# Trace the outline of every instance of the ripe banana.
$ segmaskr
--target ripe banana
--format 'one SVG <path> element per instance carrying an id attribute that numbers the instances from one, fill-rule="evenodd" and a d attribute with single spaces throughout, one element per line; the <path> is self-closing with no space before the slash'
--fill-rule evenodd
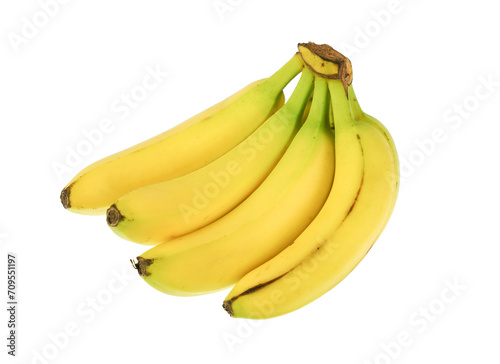
<path id="1" fill-rule="evenodd" d="M 386 129 L 375 119 L 364 114 L 358 104 L 349 81 L 352 76 L 341 75 L 328 81 L 334 118 L 336 167 L 334 181 L 329 196 L 320 212 L 312 222 L 293 243 L 276 256 L 244 276 L 232 289 L 223 303 L 223 307 L 231 316 L 258 319 L 270 318 L 291 312 L 313 301 L 334 287 L 350 273 L 368 252 L 384 228 L 392 212 L 396 200 L 399 182 L 399 164 L 393 141 Z M 318 63 L 306 54 L 305 58 L 315 67 Z"/>
<path id="2" fill-rule="evenodd" d="M 266 178 L 278 162 L 302 124 L 302 116 L 308 103 L 313 84 L 313 72 L 305 72 L 287 103 L 259 127 L 255 132 L 233 149 L 209 164 L 191 173 L 166 181 L 136 189 L 119 198 L 107 211 L 107 221 L 112 230 L 122 238 L 142 244 L 154 245 L 194 231 L 212 222 L 226 214 L 238 205 L 254 191 Z"/>
<path id="3" fill-rule="evenodd" d="M 222 218 L 201 229 L 159 245 L 147 251 L 137 258 L 138 262 L 134 264 L 139 273 L 146 282 L 155 288 L 166 293 L 183 296 L 207 293 L 223 289 L 237 282 L 243 275 L 267 261 L 284 249 L 309 225 L 323 205 L 331 188 L 334 172 L 334 137 L 329 124 L 329 105 L 327 85 L 325 79 L 315 78 L 314 97 L 309 115 L 282 158 L 264 182 L 242 203 Z M 304 69 L 306 73 L 311 71 Z"/>
<path id="4" fill-rule="evenodd" d="M 348 88 L 348 94 L 351 111 L 353 118 L 359 121 L 367 123 L 378 129 L 381 134 L 387 139 L 387 142 L 392 150 L 394 155 L 396 156 L 395 161 L 396 164 L 393 169 L 391 169 L 384 171 L 384 175 L 387 180 L 392 181 L 399 187 L 399 160 L 397 157 L 397 152 L 395 144 L 389 132 L 385 126 L 379 121 L 375 118 L 364 112 L 362 110 L 355 94 L 353 87 L 352 86 Z M 390 216 L 392 213 L 392 209 L 389 214 Z M 397 194 L 394 197 L 396 200 Z M 395 202 L 393 206 L 394 208 Z"/>
<path id="5" fill-rule="evenodd" d="M 61 201 L 64 207 L 71 211 L 83 214 L 93 215 L 104 214 L 107 208 L 121 196 L 134 189 L 150 184 L 157 183 L 184 175 L 202 167 L 216 159 L 240 143 L 259 127 L 266 119 L 282 106 L 284 100 L 282 90 L 301 70 L 303 65 L 297 53 L 291 60 L 273 75 L 262 82 L 254 84 L 226 100 L 203 112 L 174 128 L 137 145 L 98 161 L 82 170 L 61 192 Z"/>

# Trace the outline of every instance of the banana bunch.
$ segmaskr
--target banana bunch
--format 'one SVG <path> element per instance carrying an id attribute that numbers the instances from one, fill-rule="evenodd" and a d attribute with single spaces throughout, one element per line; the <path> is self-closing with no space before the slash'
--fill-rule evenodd
<path id="1" fill-rule="evenodd" d="M 363 112 L 353 91 L 351 61 L 327 45 L 300 43 L 298 52 L 279 70 L 269 78 L 253 83 L 229 98 L 158 136 L 95 163 L 81 171 L 61 192 L 62 205 L 71 211 L 84 214 L 106 214 L 107 223 L 114 233 L 129 241 L 154 246 L 131 262 L 142 278 L 154 288 L 168 294 L 180 296 L 200 295 L 232 287 L 223 304 L 224 309 L 233 317 L 261 319 L 283 315 L 304 306 L 327 292 L 346 277 L 365 256 L 388 222 L 396 201 L 399 182 L 399 165 L 395 145 L 388 131 L 379 121 Z M 300 79 L 290 98 L 284 102 L 283 88 L 300 73 Z"/>

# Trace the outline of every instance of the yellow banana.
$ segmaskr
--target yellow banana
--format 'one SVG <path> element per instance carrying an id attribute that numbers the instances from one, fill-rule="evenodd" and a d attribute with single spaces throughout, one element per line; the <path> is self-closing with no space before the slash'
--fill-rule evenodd
<path id="1" fill-rule="evenodd" d="M 245 92 L 241 92 L 190 119 L 177 127 L 130 148 L 103 159 L 87 167 L 71 180 L 61 193 L 61 201 L 64 207 L 73 212 L 91 215 L 104 214 L 107 208 L 122 195 L 132 190 L 143 186 L 168 180 L 194 171 L 216 159 L 240 143 L 259 127 L 266 119 L 282 106 L 284 100 L 282 90 L 301 70 L 303 66 L 298 53 L 277 72 L 269 78 L 248 88 Z"/>
<path id="2" fill-rule="evenodd" d="M 180 177 L 136 189 L 120 197 L 107 211 L 107 223 L 115 233 L 125 239 L 139 243 L 154 245 L 191 232 L 205 226 L 226 214 L 238 205 L 258 187 L 276 165 L 302 124 L 302 116 L 312 89 L 314 76 L 311 72 L 306 72 L 302 76 L 293 94 L 284 106 L 268 119 L 253 133 L 236 147 L 206 166 Z"/>
<path id="3" fill-rule="evenodd" d="M 258 319 L 270 318 L 291 312 L 313 301 L 331 289 L 348 275 L 368 252 L 386 225 L 395 204 L 399 182 L 398 160 L 394 144 L 389 134 L 377 120 L 362 114 L 347 77 L 343 76 L 328 80 L 334 119 L 336 170 L 331 191 L 322 209 L 313 221 L 292 244 L 273 258 L 244 276 L 233 288 L 222 305 L 231 316 Z M 351 102 L 347 99 L 348 92 Z"/>
<path id="4" fill-rule="evenodd" d="M 233 149 L 214 161 L 195 171 L 171 180 L 135 189 L 119 198 L 107 211 L 107 221 L 112 230 L 121 237 L 138 243 L 153 245 L 191 232 L 209 224 L 232 210 L 253 192 L 265 179 L 278 162 L 302 124 L 302 116 L 312 89 L 314 76 L 312 72 L 305 72 L 287 103 L 259 127 L 255 132 Z"/>
<path id="5" fill-rule="evenodd" d="M 394 155 L 396 156 L 395 161 L 396 164 L 393 169 L 391 169 L 384 171 L 385 178 L 388 180 L 391 180 L 399 186 L 399 160 L 397 157 L 397 150 L 394 141 L 386 127 L 379 121 L 377 119 L 362 111 L 352 86 L 348 87 L 348 94 L 351 111 L 352 115 L 356 120 L 370 124 L 379 130 L 383 134 L 387 141 Z M 389 213 L 392 214 L 392 209 Z"/>
<path id="6" fill-rule="evenodd" d="M 246 273 L 262 264 L 280 252 L 303 231 L 314 218 L 323 205 L 331 188 L 334 172 L 334 138 L 329 123 L 329 105 L 327 85 L 325 79 L 315 79 L 314 97 L 308 118 L 295 137 L 282 158 L 264 182 L 242 203 L 222 218 L 197 231 L 156 246 L 138 257 L 135 266 L 144 280 L 158 290 L 175 295 L 193 295 L 213 292 L 227 287 L 235 283 Z M 305 68 L 303 72 L 311 72 Z"/>

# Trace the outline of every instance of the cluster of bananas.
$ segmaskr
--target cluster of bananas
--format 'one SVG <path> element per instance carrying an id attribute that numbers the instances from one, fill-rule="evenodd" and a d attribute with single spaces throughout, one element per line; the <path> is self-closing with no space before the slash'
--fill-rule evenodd
<path id="1" fill-rule="evenodd" d="M 348 275 L 367 253 L 386 225 L 395 204 L 399 182 L 399 166 L 395 146 L 390 135 L 381 123 L 361 110 L 352 87 L 352 67 L 348 59 L 327 45 L 300 43 L 298 53 L 271 77 L 251 84 L 229 98 L 158 136 L 92 164 L 80 172 L 61 192 L 61 201 L 67 210 L 84 214 L 106 214 L 107 223 L 118 236 L 134 242 L 154 246 L 132 262 L 142 278 L 153 287 L 168 294 L 186 296 L 209 293 L 233 286 L 222 306 L 232 316 L 258 319 L 279 316 L 300 308 L 324 294 Z M 300 73 L 300 80 L 285 104 L 283 88 Z"/>

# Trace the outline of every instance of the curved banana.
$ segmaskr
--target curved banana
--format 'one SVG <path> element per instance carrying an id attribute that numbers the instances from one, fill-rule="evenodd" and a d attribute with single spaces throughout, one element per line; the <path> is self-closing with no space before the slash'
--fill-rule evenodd
<path id="1" fill-rule="evenodd" d="M 264 182 L 241 204 L 222 218 L 203 228 L 192 233 L 156 246 L 138 257 L 135 266 L 144 280 L 158 290 L 175 295 L 193 295 L 207 293 L 223 289 L 233 284 L 249 271 L 257 267 L 277 254 L 299 235 L 314 218 L 323 205 L 331 188 L 334 172 L 334 142 L 329 123 L 329 105 L 326 81 L 322 79 L 315 79 L 314 97 L 308 118 L 295 137 L 282 158 Z"/>
<path id="2" fill-rule="evenodd" d="M 313 301 L 334 287 L 350 273 L 368 252 L 386 225 L 394 206 L 397 194 L 399 181 L 398 158 L 391 138 L 378 121 L 363 114 L 354 99 L 353 87 L 348 85 L 351 104 L 347 100 L 344 78 L 328 80 L 331 97 L 335 132 L 335 145 L 336 167 L 334 180 L 330 194 L 322 209 L 313 221 L 291 245 L 273 258 L 244 276 L 232 289 L 223 303 L 224 309 L 232 316 L 259 319 L 274 317 L 291 312 Z"/>
<path id="3" fill-rule="evenodd" d="M 357 120 L 361 122 L 365 122 L 370 124 L 379 130 L 384 136 L 387 140 L 387 142 L 396 157 L 395 162 L 396 164 L 393 169 L 386 170 L 384 173 L 386 179 L 395 183 L 398 187 L 400 182 L 399 171 L 399 160 L 397 157 L 397 150 L 394 141 L 386 127 L 379 121 L 377 119 L 362 111 L 352 86 L 348 87 L 348 95 L 352 116 Z M 392 209 L 389 213 L 392 214 Z"/>
<path id="4" fill-rule="evenodd" d="M 82 170 L 61 192 L 61 202 L 66 209 L 78 213 L 92 215 L 104 214 L 107 208 L 121 196 L 134 189 L 147 185 L 171 179 L 191 172 L 213 161 L 240 143 L 259 127 L 266 119 L 283 105 L 283 89 L 301 70 L 303 66 L 297 53 L 292 59 L 271 77 L 251 87 L 245 92 L 240 93 L 192 118 L 175 128 L 125 150 L 98 161 Z"/>
<path id="5" fill-rule="evenodd" d="M 294 92 L 284 106 L 262 124 L 255 132 L 233 149 L 209 164 L 193 172 L 174 179 L 136 189 L 119 198 L 107 211 L 107 221 L 112 230 L 122 238 L 139 243 L 153 245 L 189 233 L 207 225 L 226 214 L 238 205 L 254 191 L 266 178 L 278 162 L 302 124 L 302 117 L 312 89 L 314 77 L 312 72 L 304 72 Z"/>

